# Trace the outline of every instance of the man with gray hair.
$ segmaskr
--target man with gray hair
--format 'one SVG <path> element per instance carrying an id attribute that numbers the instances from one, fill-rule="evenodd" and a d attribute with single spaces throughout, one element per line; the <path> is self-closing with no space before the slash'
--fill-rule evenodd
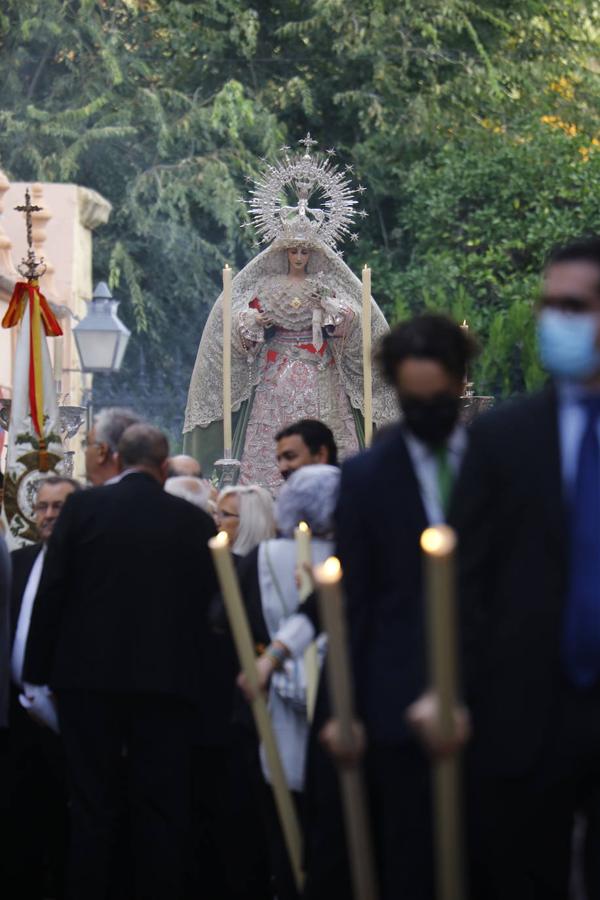
<path id="1" fill-rule="evenodd" d="M 165 491 L 171 494 L 194 504 L 208 513 L 210 513 L 211 494 L 213 489 L 209 481 L 196 477 L 180 475 L 182 476 L 169 476 L 165 483 Z"/>
<path id="2" fill-rule="evenodd" d="M 6 658 L 10 665 L 11 677 L 8 738 L 3 763 L 5 782 L 1 786 L 0 845 L 3 849 L 3 873 L 9 882 L 19 886 L 19 896 L 26 898 L 45 897 L 47 883 L 54 884 L 58 897 L 63 895 L 68 835 L 67 797 L 65 763 L 60 737 L 55 734 L 56 714 L 52 699 L 45 690 L 33 690 L 23 683 L 23 664 L 30 622 L 43 570 L 48 542 L 68 496 L 82 488 L 76 480 L 63 476 L 52 474 L 38 481 L 34 509 L 34 516 L 39 542 L 14 550 L 11 555 L 12 579 L 10 602 L 11 614 L 10 643 Z"/>
<path id="3" fill-rule="evenodd" d="M 92 485 L 97 486 L 104 484 L 119 475 L 121 467 L 117 451 L 119 442 L 126 429 L 131 425 L 143 421 L 139 415 L 130 409 L 117 407 L 110 407 L 104 409 L 97 415 L 84 443 L 85 449 L 85 462 L 87 479 Z"/>
<path id="4" fill-rule="evenodd" d="M 68 497 L 49 544 L 44 572 L 32 618 L 25 660 L 25 679 L 32 684 L 49 684 L 55 693 L 70 778 L 72 842 L 69 877 L 70 897 L 103 900 L 115 891 L 114 852 L 123 808 L 128 810 L 123 819 L 130 822 L 135 886 L 133 896 L 150 900 L 183 900 L 191 788 L 190 726 L 198 703 L 203 704 L 201 665 L 208 639 L 207 608 L 217 587 L 207 542 L 216 532 L 211 518 L 196 506 L 164 491 L 169 447 L 165 436 L 149 424 L 135 423 L 124 431 L 117 446 L 121 472 L 116 481 Z M 122 753 L 127 752 L 126 786 L 122 778 Z"/>

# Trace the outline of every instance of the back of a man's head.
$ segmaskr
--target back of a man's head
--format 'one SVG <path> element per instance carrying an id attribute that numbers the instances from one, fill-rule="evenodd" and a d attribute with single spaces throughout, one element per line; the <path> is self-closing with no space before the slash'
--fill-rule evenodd
<path id="1" fill-rule="evenodd" d="M 125 469 L 134 468 L 148 471 L 163 484 L 166 476 L 169 445 L 166 436 L 157 428 L 149 424 L 140 422 L 129 426 L 124 432 L 118 444 L 118 452 L 122 468 Z"/>
<path id="2" fill-rule="evenodd" d="M 100 485 L 116 476 L 119 471 L 119 460 L 117 454 L 118 444 L 125 430 L 133 424 L 143 421 L 141 416 L 128 408 L 110 407 L 102 410 L 94 419 L 93 425 L 87 436 L 85 459 L 86 473 L 88 480 L 94 485 Z"/>
<path id="3" fill-rule="evenodd" d="M 130 409 L 118 407 L 110 407 L 102 410 L 95 418 L 94 423 L 96 440 L 106 444 L 111 452 L 117 452 L 119 443 L 123 434 L 127 428 L 134 424 L 140 423 L 143 421 L 142 417 Z"/>
<path id="4" fill-rule="evenodd" d="M 202 478 L 202 471 L 200 463 L 196 459 L 189 455 L 185 454 L 181 454 L 170 457 L 169 462 L 169 478 L 178 476 L 187 477 Z"/>
<path id="5" fill-rule="evenodd" d="M 197 506 L 206 512 L 210 512 L 211 483 L 194 476 L 171 476 L 170 474 L 165 483 L 165 490 L 166 492 L 179 497 Z"/>

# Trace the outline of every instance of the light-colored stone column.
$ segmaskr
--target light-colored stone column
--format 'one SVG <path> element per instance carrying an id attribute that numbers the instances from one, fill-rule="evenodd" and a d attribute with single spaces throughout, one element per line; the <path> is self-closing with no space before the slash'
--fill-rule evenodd
<path id="1" fill-rule="evenodd" d="M 52 212 L 44 200 L 44 186 L 40 183 L 34 183 L 31 188 L 32 200 L 33 205 L 41 207 L 38 211 L 32 213 L 33 226 L 32 233 L 34 248 L 38 257 L 43 258 L 46 269 L 45 273 L 40 280 L 40 287 L 44 295 L 49 299 L 55 300 L 57 296 L 57 291 L 54 281 L 55 268 L 51 261 L 48 257 L 44 247 L 47 237 L 46 228 L 52 217 Z"/>
<path id="2" fill-rule="evenodd" d="M 0 222 L 0 275 L 10 278 L 16 279 L 18 276 L 14 263 L 12 255 L 12 244 L 9 237 L 4 230 L 1 221 Z M 10 183 L 4 172 L 0 169 L 0 221 L 3 211 L 3 199 L 5 194 L 9 189 Z"/>

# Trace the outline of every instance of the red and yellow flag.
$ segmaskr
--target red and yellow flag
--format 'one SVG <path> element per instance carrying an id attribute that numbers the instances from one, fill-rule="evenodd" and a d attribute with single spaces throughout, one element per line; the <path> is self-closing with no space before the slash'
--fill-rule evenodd
<path id="1" fill-rule="evenodd" d="M 42 346 L 43 335 L 54 336 L 61 336 L 63 332 L 45 297 L 41 294 L 37 280 L 29 282 L 18 282 L 15 286 L 7 311 L 2 321 L 2 328 L 16 327 L 22 319 L 28 303 L 29 305 L 29 403 L 32 422 L 39 439 L 40 449 L 40 471 L 45 471 L 44 467 L 47 461 L 47 444 L 44 432 L 44 388 Z"/>

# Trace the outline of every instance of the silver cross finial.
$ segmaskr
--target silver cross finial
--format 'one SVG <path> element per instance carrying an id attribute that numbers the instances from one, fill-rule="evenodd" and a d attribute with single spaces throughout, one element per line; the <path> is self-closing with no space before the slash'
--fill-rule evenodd
<path id="1" fill-rule="evenodd" d="M 299 140 L 298 143 L 304 146 L 307 152 L 311 152 L 310 151 L 311 146 L 316 146 L 319 142 L 311 138 L 310 132 L 308 132 L 305 138 Z"/>
<path id="2" fill-rule="evenodd" d="M 27 245 L 28 245 L 27 256 L 23 258 L 17 267 L 17 269 L 21 275 L 31 281 L 40 277 L 45 273 L 46 269 L 43 258 L 39 259 L 36 256 L 33 248 L 32 221 L 32 213 L 40 211 L 44 208 L 31 203 L 31 197 L 28 187 L 25 192 L 25 204 L 15 206 L 15 211 L 24 212 L 26 221 Z"/>

